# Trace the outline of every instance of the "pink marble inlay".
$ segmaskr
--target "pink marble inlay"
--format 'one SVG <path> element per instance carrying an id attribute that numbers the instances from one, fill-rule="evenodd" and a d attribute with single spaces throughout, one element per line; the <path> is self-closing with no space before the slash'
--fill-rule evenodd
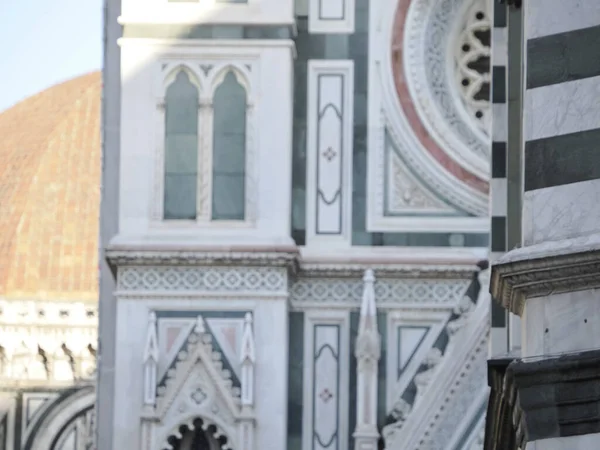
<path id="1" fill-rule="evenodd" d="M 166 333 L 166 349 L 167 353 L 171 349 L 175 342 L 175 341 L 180 333 L 182 328 L 180 326 L 178 327 L 171 327 L 167 328 Z"/>
<path id="2" fill-rule="evenodd" d="M 225 339 L 233 350 L 237 352 L 236 344 L 236 340 L 237 330 L 235 326 L 227 326 L 229 327 L 224 327 L 221 331 Z"/>
<path id="3" fill-rule="evenodd" d="M 404 29 L 406 17 L 411 0 L 398 0 L 398 5 L 394 25 L 392 41 L 392 59 L 393 73 L 396 89 L 401 106 L 415 134 L 419 139 L 427 151 L 449 172 L 454 176 L 480 192 L 484 193 L 488 193 L 489 187 L 488 182 L 480 178 L 463 167 L 455 161 L 441 148 L 437 144 L 430 135 L 420 120 L 418 114 L 410 96 L 409 92 L 404 74 L 403 57 L 403 43 Z"/>

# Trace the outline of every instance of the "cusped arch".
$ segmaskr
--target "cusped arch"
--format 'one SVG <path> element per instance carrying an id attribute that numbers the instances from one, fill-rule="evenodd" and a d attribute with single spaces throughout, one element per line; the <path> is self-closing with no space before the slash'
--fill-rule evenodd
<path id="1" fill-rule="evenodd" d="M 250 99 L 252 94 L 252 84 L 247 70 L 241 65 L 234 63 L 229 63 L 219 68 L 215 73 L 210 84 L 210 96 L 214 97 L 215 92 L 225 79 L 228 74 L 232 72 L 235 77 L 237 82 L 243 87 L 246 92 L 247 99 L 247 103 L 250 103 Z"/>
<path id="2" fill-rule="evenodd" d="M 45 449 L 54 450 L 54 447 L 61 434 L 71 423 L 84 413 L 94 408 L 96 396 L 94 386 L 89 385 L 84 387 L 66 391 L 65 394 L 58 398 L 34 426 L 35 431 L 31 434 L 26 443 L 24 448 L 35 449 Z"/>
<path id="3" fill-rule="evenodd" d="M 177 76 L 180 72 L 184 72 L 188 77 L 190 81 L 198 90 L 199 95 L 202 95 L 203 91 L 202 83 L 198 74 L 194 71 L 192 67 L 185 63 L 178 63 L 178 64 L 170 68 L 166 75 L 163 77 L 162 88 L 162 95 L 164 95 L 171 84 L 175 81 Z"/>
<path id="4" fill-rule="evenodd" d="M 237 449 L 235 438 L 236 434 L 234 429 L 226 424 L 217 416 L 194 412 L 194 413 L 179 416 L 170 422 L 166 429 L 167 430 L 157 441 L 155 450 L 172 450 L 175 443 L 180 441 L 187 430 L 194 430 L 200 426 L 218 445 L 218 450 L 233 450 Z"/>

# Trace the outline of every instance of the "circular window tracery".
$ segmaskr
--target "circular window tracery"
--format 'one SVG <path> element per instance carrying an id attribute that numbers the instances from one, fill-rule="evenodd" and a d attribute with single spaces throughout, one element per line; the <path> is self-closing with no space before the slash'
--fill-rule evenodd
<path id="1" fill-rule="evenodd" d="M 490 112 L 490 88 L 491 24 L 487 2 L 478 0 L 468 9 L 461 31 L 455 44 L 455 71 L 456 83 L 460 92 L 462 101 L 469 115 L 484 133 L 489 134 L 491 117 Z"/>

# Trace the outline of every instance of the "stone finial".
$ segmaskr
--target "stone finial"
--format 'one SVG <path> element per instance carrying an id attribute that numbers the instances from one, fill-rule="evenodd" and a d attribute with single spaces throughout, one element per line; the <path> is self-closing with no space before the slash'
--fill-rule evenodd
<path id="1" fill-rule="evenodd" d="M 241 399 L 243 407 L 250 407 L 253 405 L 254 397 L 254 374 L 255 352 L 255 344 L 252 326 L 253 320 L 251 313 L 246 313 L 243 328 L 241 355 Z"/>
<path id="2" fill-rule="evenodd" d="M 376 309 L 375 298 L 374 285 L 375 279 L 373 271 L 371 269 L 367 269 L 363 277 L 363 293 L 360 313 L 361 317 L 376 317 Z"/>
<path id="3" fill-rule="evenodd" d="M 243 333 L 242 338 L 241 361 L 243 365 L 246 361 L 254 365 L 255 359 L 255 347 L 254 336 L 252 326 L 253 322 L 252 313 L 246 313 L 244 320 Z"/>
<path id="4" fill-rule="evenodd" d="M 156 317 L 155 312 L 151 311 L 148 318 L 148 326 L 146 342 L 144 353 L 144 404 L 148 407 L 153 407 L 156 402 L 156 394 L 157 372 L 159 353 L 156 326 Z"/>
<path id="5" fill-rule="evenodd" d="M 146 343 L 144 353 L 144 363 L 151 359 L 158 363 L 158 347 L 156 327 L 156 316 L 153 310 L 149 313 Z"/>
<path id="6" fill-rule="evenodd" d="M 204 320 L 201 314 L 197 316 L 195 327 L 194 330 L 197 334 L 202 334 L 206 333 L 206 330 Z"/>

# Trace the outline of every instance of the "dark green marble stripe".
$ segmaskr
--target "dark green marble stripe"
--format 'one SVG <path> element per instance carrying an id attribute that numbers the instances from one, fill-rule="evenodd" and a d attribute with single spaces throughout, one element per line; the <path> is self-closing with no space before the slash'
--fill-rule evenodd
<path id="1" fill-rule="evenodd" d="M 287 437 L 287 450 L 302 450 L 303 399 L 304 347 L 304 312 L 291 312 L 289 315 L 289 347 L 288 370 L 288 411 L 287 424 L 288 428 Z"/>
<path id="2" fill-rule="evenodd" d="M 592 77 L 600 75 L 600 58 L 597 51 L 600 47 L 600 25 L 578 30 L 531 39 L 527 43 L 527 89 L 531 89 L 550 85 Z"/>
<path id="3" fill-rule="evenodd" d="M 586 181 L 600 178 L 600 129 L 586 131 L 525 142 L 525 177 L 524 190 L 528 191 Z"/>

